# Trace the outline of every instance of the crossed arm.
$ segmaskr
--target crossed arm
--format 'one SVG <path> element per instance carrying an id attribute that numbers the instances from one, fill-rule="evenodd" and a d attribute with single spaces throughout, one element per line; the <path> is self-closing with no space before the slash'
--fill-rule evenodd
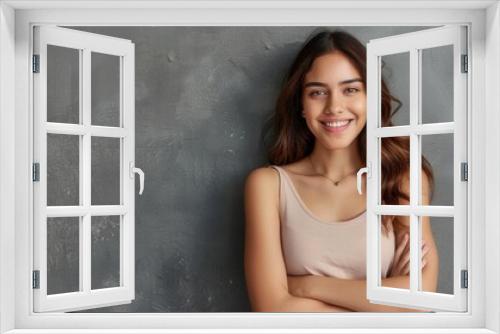
<path id="1" fill-rule="evenodd" d="M 245 195 L 246 226 L 245 231 L 245 272 L 247 288 L 251 305 L 253 311 L 274 312 L 348 312 L 352 311 L 379 312 L 416 312 L 412 310 L 370 303 L 366 298 L 366 280 L 347 280 L 330 277 L 308 275 L 295 277 L 287 275 L 281 249 L 278 211 L 279 207 L 278 199 L 279 179 L 269 168 L 261 168 L 251 173 L 246 182 Z M 432 236 L 429 222 L 424 220 L 422 228 L 423 236 L 429 246 L 428 263 L 422 272 L 424 291 L 435 291 L 436 287 L 438 267 L 437 253 Z M 404 288 L 408 288 L 409 282 L 409 276 L 396 276 L 383 279 L 383 285 Z"/>
<path id="2" fill-rule="evenodd" d="M 290 293 L 297 296 L 316 299 L 330 304 L 347 308 L 351 310 L 365 312 L 427 312 L 424 310 L 415 310 L 407 308 L 402 308 L 370 303 L 366 297 L 366 279 L 355 280 L 321 276 L 309 275 L 302 276 L 287 276 L 288 286 Z M 427 255 L 427 265 L 422 271 L 422 285 L 423 291 L 435 292 L 437 288 L 437 283 L 439 267 L 439 260 L 428 217 L 421 217 L 422 221 L 422 237 L 426 242 L 429 247 L 429 251 Z M 409 275 L 401 276 L 388 277 L 382 280 L 382 286 L 409 289 Z M 400 222 L 404 229 L 396 231 L 396 243 L 401 241 L 403 233 L 409 228 L 409 217 L 398 216 Z M 429 204 L 429 184 L 424 172 L 422 200 L 424 204 Z M 408 190 L 408 184 L 403 184 L 403 191 Z M 401 200 L 399 204 L 408 204 L 408 202 Z"/>
<path id="3" fill-rule="evenodd" d="M 312 298 L 334 305 L 346 308 L 351 310 L 365 312 L 426 312 L 423 310 L 416 310 L 389 306 L 370 303 L 366 297 L 366 279 L 342 279 L 333 277 L 310 275 L 303 276 L 287 276 L 288 289 L 291 294 L 299 297 Z M 422 283 L 424 291 L 436 291 L 438 274 L 438 256 L 432 235 L 429 220 L 423 220 L 422 230 L 424 239 L 430 247 L 427 259 L 427 265 L 422 271 Z M 382 279 L 382 286 L 409 289 L 409 275 L 399 276 L 389 277 Z"/>

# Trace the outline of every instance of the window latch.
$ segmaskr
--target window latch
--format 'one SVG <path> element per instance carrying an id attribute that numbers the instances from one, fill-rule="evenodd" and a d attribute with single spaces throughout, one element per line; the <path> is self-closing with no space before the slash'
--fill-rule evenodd
<path id="1" fill-rule="evenodd" d="M 359 171 L 357 173 L 357 190 L 359 194 L 362 194 L 362 174 L 365 173 L 367 174 L 367 178 L 370 178 L 371 176 L 371 164 L 372 163 L 368 162 L 366 167 L 359 169 Z"/>
<path id="2" fill-rule="evenodd" d="M 129 165 L 130 178 L 133 179 L 134 179 L 135 175 L 135 173 L 139 174 L 140 179 L 139 180 L 140 186 L 139 195 L 142 195 L 144 187 L 144 177 L 145 179 L 144 173 L 141 169 L 134 166 L 134 162 L 130 162 Z"/>

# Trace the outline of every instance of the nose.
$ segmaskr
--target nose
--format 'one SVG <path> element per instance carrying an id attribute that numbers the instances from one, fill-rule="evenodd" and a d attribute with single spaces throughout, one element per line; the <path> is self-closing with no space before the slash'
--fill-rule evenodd
<path id="1" fill-rule="evenodd" d="M 341 97 L 335 94 L 335 93 L 331 93 L 328 102 L 325 106 L 325 108 L 324 112 L 328 114 L 341 113 L 342 113 L 344 108 Z"/>

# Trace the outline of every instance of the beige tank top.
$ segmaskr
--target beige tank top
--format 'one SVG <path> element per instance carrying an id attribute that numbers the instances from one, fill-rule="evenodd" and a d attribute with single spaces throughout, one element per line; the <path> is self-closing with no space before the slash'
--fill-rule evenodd
<path id="1" fill-rule="evenodd" d="M 280 205 L 281 237 L 282 249 L 287 273 L 291 275 L 312 275 L 331 276 L 344 279 L 366 279 L 366 211 L 350 220 L 338 222 L 325 222 L 317 219 L 311 211 L 307 208 L 297 192 L 291 179 L 283 168 L 273 165 L 280 175 Z M 395 247 L 394 231 L 391 226 L 389 234 L 382 233 L 381 257 L 382 261 L 382 277 L 386 278 L 394 257 Z"/>

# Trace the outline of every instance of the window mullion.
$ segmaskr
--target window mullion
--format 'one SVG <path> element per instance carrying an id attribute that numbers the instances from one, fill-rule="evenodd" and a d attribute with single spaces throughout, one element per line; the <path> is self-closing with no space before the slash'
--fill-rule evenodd
<path id="1" fill-rule="evenodd" d="M 418 185 L 419 177 L 419 153 L 418 136 L 414 130 L 418 127 L 419 113 L 419 51 L 413 48 L 410 52 L 410 126 L 411 130 L 410 137 L 410 189 L 410 205 L 411 209 L 410 220 L 410 291 L 415 293 L 418 289 L 418 273 L 419 269 L 418 252 L 418 217 L 414 210 L 418 203 L 419 189 Z"/>
<path id="2" fill-rule="evenodd" d="M 81 240 L 81 249 L 80 258 L 82 267 L 81 278 L 84 293 L 90 293 L 91 287 L 91 217 L 90 213 L 91 199 L 91 134 L 89 130 L 83 136 L 83 154 L 82 158 L 83 170 L 83 205 L 85 209 L 85 213 L 83 216 L 82 228 L 80 231 L 82 235 Z M 83 55 L 82 78 L 82 123 L 85 129 L 89 129 L 91 122 L 91 51 L 88 49 L 83 49 Z"/>

